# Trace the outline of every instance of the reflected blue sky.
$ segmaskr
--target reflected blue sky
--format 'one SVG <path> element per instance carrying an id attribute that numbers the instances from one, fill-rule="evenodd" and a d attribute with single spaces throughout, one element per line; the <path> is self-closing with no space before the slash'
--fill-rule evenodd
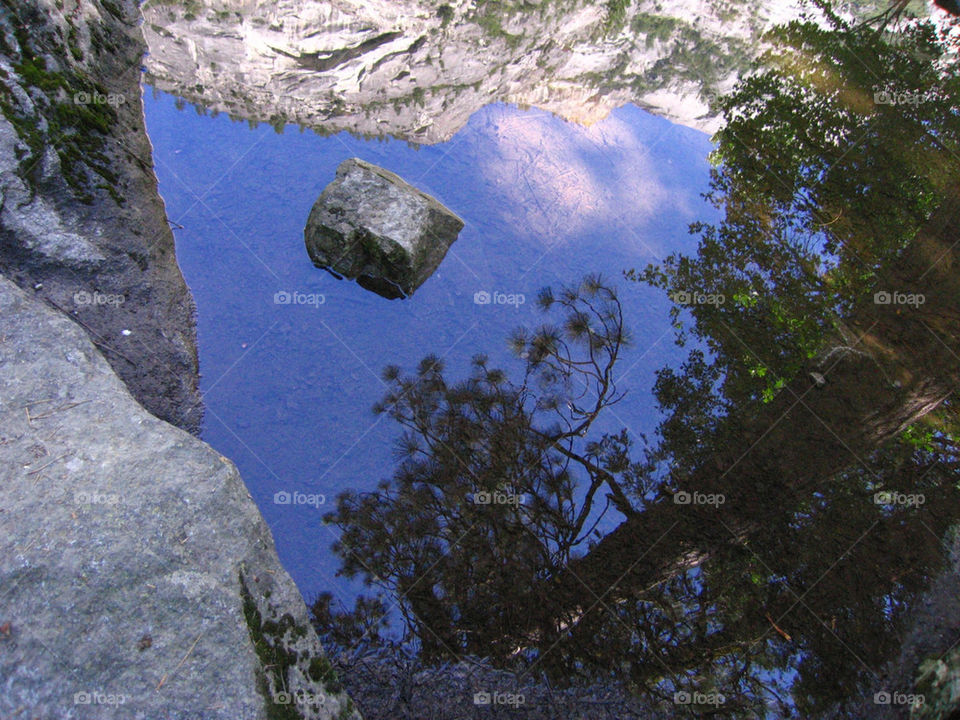
<path id="1" fill-rule="evenodd" d="M 517 325 L 535 326 L 541 317 L 532 301 L 540 286 L 574 282 L 587 272 L 600 272 L 619 286 L 634 344 L 620 361 L 620 386 L 630 394 L 602 419 L 604 429 L 651 433 L 657 421 L 650 390 L 656 368 L 681 360 L 668 319 L 669 302 L 657 292 L 622 279 L 622 270 L 656 261 L 671 250 L 691 251 L 695 245 L 686 228 L 690 221 L 715 217 L 701 197 L 708 180 L 709 137 L 627 106 L 588 129 L 539 111 L 498 104 L 483 108 L 446 144 L 416 148 L 397 140 L 362 140 L 343 133 L 326 138 L 290 127 L 283 133 L 175 109 L 174 97 L 146 91 L 145 112 L 162 196 L 175 227 L 178 260 L 197 303 L 202 389 L 207 407 L 202 437 L 235 462 L 273 532 L 281 559 L 308 601 L 322 590 L 331 590 L 346 602 L 358 587 L 333 576 L 339 564 L 329 548 L 334 534 L 320 519 L 343 488 L 368 489 L 392 473 L 391 447 L 399 429 L 387 418 L 373 416 L 371 406 L 384 394 L 379 372 L 389 362 L 410 370 L 427 352 L 443 357 L 452 376 L 462 376 L 473 353 L 486 352 L 496 364 L 510 365 L 504 338 Z M 303 245 L 303 228 L 311 207 L 341 161 L 353 155 L 382 166 L 438 198 L 466 221 L 465 228 L 436 273 L 408 300 L 387 300 L 311 266 Z M 327 507 L 275 504 L 274 495 L 282 491 L 326 496 Z M 519 306 L 474 303 L 479 291 L 526 295 L 527 302 Z M 324 296 L 320 305 L 276 304 L 275 294 L 283 291 Z"/>

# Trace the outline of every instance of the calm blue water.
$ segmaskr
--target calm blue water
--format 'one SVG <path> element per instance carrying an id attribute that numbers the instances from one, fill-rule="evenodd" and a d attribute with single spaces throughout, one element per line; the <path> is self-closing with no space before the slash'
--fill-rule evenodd
<path id="1" fill-rule="evenodd" d="M 175 229 L 179 262 L 197 303 L 200 357 L 206 412 L 203 438 L 235 462 L 273 532 L 280 556 L 308 601 L 322 590 L 331 590 L 346 602 L 357 588 L 334 575 L 339 563 L 329 548 L 335 535 L 320 519 L 340 490 L 372 488 L 391 473 L 391 446 L 399 427 L 369 410 L 385 391 L 378 373 L 389 362 L 410 370 L 427 352 L 444 357 L 450 374 L 461 377 L 472 354 L 483 351 L 501 365 L 509 362 L 504 339 L 516 325 L 534 326 L 540 318 L 533 301 L 540 286 L 574 282 L 586 272 L 600 272 L 618 283 L 635 344 L 621 361 L 620 384 L 630 395 L 604 418 L 606 428 L 650 433 L 658 422 L 650 392 L 656 368 L 681 359 L 668 321 L 668 301 L 653 291 L 622 279 L 621 271 L 653 262 L 674 249 L 692 251 L 695 242 L 685 231 L 689 222 L 715 216 L 700 196 L 708 180 L 709 137 L 627 106 L 588 129 L 539 111 L 498 104 L 481 110 L 447 143 L 417 149 L 397 140 L 363 141 L 345 133 L 325 138 L 290 127 L 283 133 L 175 109 L 173 96 L 148 94 L 144 104 L 160 188 Z M 311 266 L 301 234 L 311 207 L 341 161 L 353 155 L 387 168 L 441 200 L 467 223 L 439 270 L 410 299 L 389 301 Z M 473 294 L 483 291 L 526 295 L 527 302 L 519 307 L 475 304 Z M 327 506 L 275 504 L 275 493 L 284 491 L 326 496 Z M 320 305 L 276 304 L 278 291 L 324 296 Z"/>

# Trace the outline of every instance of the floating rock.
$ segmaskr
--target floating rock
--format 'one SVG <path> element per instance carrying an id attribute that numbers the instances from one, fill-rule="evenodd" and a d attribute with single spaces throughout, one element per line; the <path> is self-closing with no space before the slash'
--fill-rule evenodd
<path id="1" fill-rule="evenodd" d="M 310 258 L 316 266 L 332 272 L 335 276 L 355 279 L 363 287 L 391 299 L 409 296 L 433 274 L 463 227 L 463 221 L 434 198 L 412 186 L 394 173 L 356 158 L 350 158 L 340 163 L 334 180 L 325 189 L 312 208 L 305 230 L 305 242 Z"/>

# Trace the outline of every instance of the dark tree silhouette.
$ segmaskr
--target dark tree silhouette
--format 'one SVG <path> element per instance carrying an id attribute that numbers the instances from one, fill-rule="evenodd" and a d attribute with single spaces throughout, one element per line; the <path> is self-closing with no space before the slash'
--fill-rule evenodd
<path id="1" fill-rule="evenodd" d="M 388 414 L 407 430 L 397 442 L 398 467 L 393 479 L 371 493 L 344 493 L 330 519 L 344 530 L 336 549 L 344 559 L 343 573 L 375 578 L 404 600 L 400 608 L 422 642 L 423 652 L 429 656 L 464 652 L 508 656 L 518 649 L 512 630 L 523 625 L 537 583 L 568 563 L 574 550 L 583 545 L 601 518 L 612 508 L 623 515 L 634 512 L 621 484 L 631 469 L 627 460 L 628 441 L 625 434 L 597 436 L 591 429 L 602 410 L 623 398 L 617 391 L 613 368 L 627 339 L 618 295 L 598 277 L 588 277 L 577 287 L 539 293 L 539 308 L 560 322 L 514 333 L 509 342 L 525 368 L 518 383 L 481 356 L 474 358 L 472 374 L 462 382 L 448 384 L 439 358 L 425 357 L 414 376 L 404 376 L 396 366 L 385 369 L 384 378 L 392 387 L 375 411 Z"/>
<path id="2" fill-rule="evenodd" d="M 942 57 L 946 47 L 930 25 L 916 25 L 895 38 L 830 17 L 832 28 L 797 22 L 775 31 L 776 46 L 762 62 L 768 69 L 747 79 L 722 103 L 727 122 L 718 135 L 711 197 L 726 214 L 718 227 L 696 226 L 702 238 L 696 259 L 675 256 L 640 276 L 672 293 L 723 295 L 729 302 L 689 306 L 694 323 L 683 327 L 712 351 L 711 363 L 696 349 L 680 373 L 667 370 L 658 378 L 658 396 L 668 415 L 656 457 L 673 487 L 706 493 L 726 493 L 722 526 L 708 507 L 678 510 L 668 502 L 655 503 L 608 535 L 587 556 L 575 560 L 549 591 L 557 623 L 566 625 L 602 593 L 627 596 L 705 559 L 716 549 L 748 537 L 771 505 L 793 507 L 829 478 L 871 453 L 943 404 L 960 384 L 959 280 L 953 268 L 960 231 L 960 128 L 958 75 L 945 74 L 928 59 Z M 922 294 L 923 305 L 877 304 L 875 293 Z M 925 103 L 888 104 L 889 93 L 925 98 Z"/>

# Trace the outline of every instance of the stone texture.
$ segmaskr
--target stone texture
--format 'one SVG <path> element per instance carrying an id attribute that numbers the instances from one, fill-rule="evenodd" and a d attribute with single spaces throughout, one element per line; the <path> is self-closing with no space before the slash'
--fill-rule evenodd
<path id="1" fill-rule="evenodd" d="M 410 296 L 435 271 L 463 227 L 463 221 L 434 198 L 412 186 L 393 173 L 357 158 L 349 158 L 338 166 L 335 180 L 328 185 L 313 206 L 305 228 L 305 240 L 308 253 L 316 266 L 358 281 L 360 285 L 385 297 L 393 298 Z"/>
<path id="2" fill-rule="evenodd" d="M 145 46 L 138 23 L 139 7 L 135 0 L 81 0 L 64 4 L 53 0 L 24 0 L 0 6 L 0 238 L 0 272 L 77 319 L 136 397 L 153 414 L 196 433 L 201 423 L 193 302 L 176 261 L 173 239 L 152 167 L 151 146 L 145 132 L 140 85 L 140 66 Z"/>
<path id="3" fill-rule="evenodd" d="M 866 694 L 860 709 L 862 716 L 877 720 L 952 720 L 960 715 L 960 589 L 960 524 L 951 528 L 943 539 L 948 561 L 942 573 L 935 578 L 918 602 L 902 638 L 899 656 L 877 670 L 874 686 Z M 878 704 L 873 700 L 877 693 L 923 696 L 925 700 L 912 710 L 904 703 Z"/>
<path id="4" fill-rule="evenodd" d="M 358 718 L 330 672 L 298 591 L 278 561 L 271 535 L 232 463 L 189 434 L 158 419 L 139 406 L 84 332 L 70 319 L 6 279 L 0 278 L 0 717 L 44 718 L 209 719 L 239 720 L 268 717 L 268 711 L 296 709 L 296 714 L 269 717 Z M 302 705 L 268 705 L 268 697 L 285 690 L 300 696 Z"/>

